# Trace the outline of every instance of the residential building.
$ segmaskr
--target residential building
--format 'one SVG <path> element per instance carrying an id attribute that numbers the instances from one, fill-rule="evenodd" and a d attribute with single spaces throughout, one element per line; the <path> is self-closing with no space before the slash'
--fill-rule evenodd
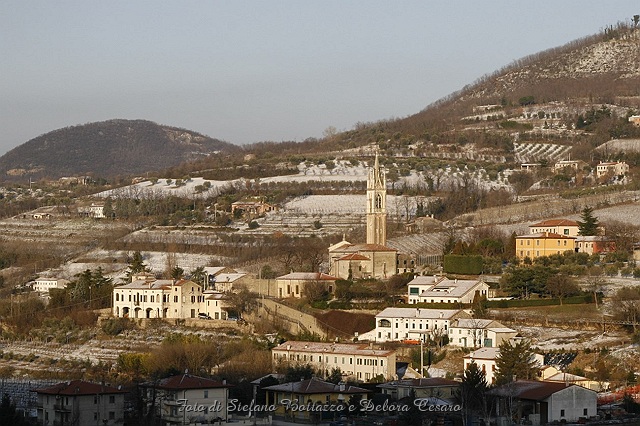
<path id="1" fill-rule="evenodd" d="M 610 178 L 618 176 L 625 175 L 629 172 L 629 165 L 624 161 L 622 162 L 600 162 L 596 167 L 596 175 L 599 180 L 601 179 Z"/>
<path id="2" fill-rule="evenodd" d="M 497 370 L 496 364 L 496 360 L 499 356 L 500 351 L 499 347 L 484 347 L 476 350 L 463 357 L 463 364 L 465 371 L 471 363 L 475 363 L 480 370 L 484 372 L 488 384 L 495 384 L 496 379 L 495 375 Z M 544 363 L 544 356 L 540 354 L 534 354 L 534 358 L 538 366 L 542 368 Z"/>
<path id="3" fill-rule="evenodd" d="M 268 212 L 275 210 L 274 206 L 268 204 L 262 200 L 244 200 L 231 203 L 231 215 L 234 216 L 241 213 L 244 217 L 249 218 L 254 218 L 259 217 L 264 215 Z"/>
<path id="4" fill-rule="evenodd" d="M 48 294 L 50 289 L 63 289 L 71 282 L 63 278 L 43 277 L 38 277 L 33 283 L 33 290 L 40 293 Z"/>
<path id="5" fill-rule="evenodd" d="M 204 267 L 204 286 L 205 290 L 214 290 L 216 281 L 217 281 L 217 277 L 221 274 L 232 274 L 237 273 L 237 271 L 227 267 Z"/>
<path id="6" fill-rule="evenodd" d="M 399 400 L 412 395 L 416 398 L 427 398 L 436 397 L 446 399 L 454 399 L 457 391 L 459 389 L 460 383 L 456 381 L 437 377 L 432 377 L 428 378 L 421 378 L 391 381 L 376 386 L 381 389 L 381 394 L 390 395 L 393 400 Z"/>
<path id="7" fill-rule="evenodd" d="M 379 342 L 411 340 L 418 341 L 437 340 L 449 334 L 449 328 L 453 320 L 460 318 L 471 318 L 469 314 L 459 309 L 435 309 L 413 308 L 390 308 L 385 309 L 376 315 L 376 328 L 358 336 L 358 340 L 365 340 Z"/>
<path id="8" fill-rule="evenodd" d="M 503 341 L 507 341 L 517 336 L 518 332 L 501 324 L 498 321 L 486 319 L 472 318 L 461 318 L 453 321 L 450 327 L 449 340 L 449 345 L 468 348 L 489 347 L 498 347 Z"/>
<path id="9" fill-rule="evenodd" d="M 99 203 L 93 202 L 88 205 L 82 205 L 78 206 L 77 210 L 79 215 L 82 216 L 94 218 L 105 218 L 104 209 L 104 203 Z"/>
<path id="10" fill-rule="evenodd" d="M 568 236 L 547 232 L 533 234 L 516 236 L 516 256 L 520 259 L 528 258 L 533 259 L 544 256 L 549 256 L 555 254 L 560 254 L 566 251 L 575 251 L 575 241 L 576 237 Z"/>
<path id="11" fill-rule="evenodd" d="M 553 167 L 553 173 L 559 173 L 565 170 L 565 169 L 569 169 L 576 172 L 581 170 L 588 165 L 584 161 L 578 160 L 562 160 L 555 163 Z"/>
<path id="12" fill-rule="evenodd" d="M 229 306 L 227 302 L 228 298 L 227 294 L 223 293 L 208 291 L 204 291 L 204 309 L 200 310 L 199 314 L 204 313 L 208 319 L 220 320 L 224 320 L 228 319 L 228 311 Z"/>
<path id="13" fill-rule="evenodd" d="M 597 392 L 602 392 L 608 390 L 609 386 L 609 382 L 603 381 L 592 380 L 585 377 L 572 374 L 564 372 L 559 371 L 543 379 L 544 381 L 560 383 L 569 383 L 578 385 Z"/>
<path id="14" fill-rule="evenodd" d="M 153 409 L 153 415 L 161 419 L 163 425 L 177 425 L 213 423 L 217 421 L 227 422 L 228 418 L 229 384 L 202 377 L 191 375 L 186 373 L 162 379 L 156 382 L 149 382 L 142 385 L 147 412 Z M 183 409 L 186 405 L 195 408 L 191 410 Z"/>
<path id="15" fill-rule="evenodd" d="M 580 253 L 595 254 L 614 252 L 616 247 L 615 241 L 605 236 L 578 236 L 575 240 L 575 251 Z"/>
<path id="16" fill-rule="evenodd" d="M 346 379 L 361 381 L 369 381 L 380 376 L 387 380 L 395 378 L 396 370 L 396 353 L 392 350 L 375 349 L 370 345 L 361 343 L 356 344 L 297 341 L 287 341 L 272 349 L 272 356 L 274 365 L 282 364 L 289 365 L 309 365 L 326 376 L 330 374 L 332 370 L 338 368 Z"/>
<path id="17" fill-rule="evenodd" d="M 369 390 L 343 383 L 337 384 L 325 382 L 317 378 L 312 378 L 306 380 L 275 385 L 264 388 L 267 392 L 267 405 L 276 405 L 275 415 L 285 417 L 293 421 L 316 422 L 338 418 L 341 414 L 340 406 L 347 408 L 351 397 L 358 397 L 366 401 Z M 327 409 L 317 410 L 303 408 L 326 404 Z M 303 409 L 293 409 L 294 405 Z"/>
<path id="18" fill-rule="evenodd" d="M 247 274 L 243 273 L 223 273 L 225 272 L 217 274 L 214 281 L 209 281 L 209 290 L 213 290 L 219 292 L 230 292 L 235 291 L 244 284 L 245 279 L 247 278 Z"/>
<path id="19" fill-rule="evenodd" d="M 337 278 L 327 274 L 316 272 L 290 272 L 292 273 L 277 277 L 276 280 L 277 294 L 279 298 L 287 298 L 291 297 L 298 298 L 304 297 L 305 287 L 310 286 L 321 286 L 323 290 L 333 294 L 335 287 L 335 282 Z"/>
<path id="20" fill-rule="evenodd" d="M 541 163 L 521 163 L 521 170 L 524 171 L 534 171 L 539 169 L 540 167 L 541 169 Z"/>
<path id="21" fill-rule="evenodd" d="M 205 312 L 205 295 L 200 285 L 192 281 L 184 280 L 156 280 L 149 277 L 134 276 L 131 283 L 115 287 L 113 291 L 113 315 L 117 317 L 142 318 L 196 318 L 200 312 Z"/>
<path id="22" fill-rule="evenodd" d="M 485 373 L 486 382 L 490 385 L 495 383 L 496 363 L 496 359 L 499 353 L 499 347 L 483 347 L 468 354 L 463 357 L 463 362 L 464 370 L 468 370 L 470 363 L 475 363 L 478 367 L 478 369 Z"/>
<path id="23" fill-rule="evenodd" d="M 489 286 L 481 280 L 469 280 L 449 279 L 443 276 L 418 276 L 408 283 L 408 304 L 425 303 L 455 303 L 468 304 L 472 303 L 476 295 L 488 297 L 489 290 Z"/>
<path id="24" fill-rule="evenodd" d="M 107 425 L 124 425 L 124 396 L 127 391 L 104 385 L 78 380 L 74 380 L 34 390 L 37 394 L 38 398 L 37 412 L 38 418 L 38 424 L 67 425 L 90 425 L 94 424 Z"/>
<path id="25" fill-rule="evenodd" d="M 544 425 L 552 422 L 571 423 L 577 422 L 581 419 L 588 419 L 597 415 L 597 392 L 574 384 L 519 380 L 493 389 L 488 393 L 497 397 L 496 401 L 497 405 L 494 412 L 498 415 L 498 425 L 503 421 L 512 421 L 512 415 L 518 425 L 525 421 L 533 425 Z"/>
<path id="26" fill-rule="evenodd" d="M 549 219 L 529 226 L 530 234 L 547 233 L 560 234 L 558 235 L 577 237 L 579 232 L 579 226 L 577 222 L 566 219 Z"/>

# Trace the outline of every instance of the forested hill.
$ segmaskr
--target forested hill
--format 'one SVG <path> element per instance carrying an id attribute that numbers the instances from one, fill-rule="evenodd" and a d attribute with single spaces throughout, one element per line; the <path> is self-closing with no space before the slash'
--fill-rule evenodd
<path id="1" fill-rule="evenodd" d="M 168 168 L 209 155 L 220 155 L 240 151 L 240 147 L 187 130 L 158 124 L 143 120 L 109 120 L 59 129 L 37 137 L 19 146 L 0 157 L 0 175 L 2 180 L 33 178 L 48 178 L 53 179 L 65 176 L 87 175 L 106 178 L 122 175 L 136 175 Z"/>

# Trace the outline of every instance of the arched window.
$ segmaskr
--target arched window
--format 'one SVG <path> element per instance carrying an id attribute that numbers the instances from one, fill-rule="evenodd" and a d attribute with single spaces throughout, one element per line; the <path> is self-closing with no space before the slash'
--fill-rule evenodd
<path id="1" fill-rule="evenodd" d="M 385 319 L 380 319 L 378 323 L 379 327 L 391 327 L 391 324 L 389 320 Z"/>
<path id="2" fill-rule="evenodd" d="M 380 194 L 376 194 L 375 201 L 375 208 L 377 209 L 381 209 L 382 207 L 382 197 Z"/>

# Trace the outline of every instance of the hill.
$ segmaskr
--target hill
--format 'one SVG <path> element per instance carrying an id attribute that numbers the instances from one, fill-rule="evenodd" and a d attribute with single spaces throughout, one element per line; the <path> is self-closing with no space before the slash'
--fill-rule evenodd
<path id="1" fill-rule="evenodd" d="M 109 120 L 59 129 L 37 137 L 17 147 L 0 157 L 0 175 L 4 179 L 14 179 L 24 175 L 33 179 L 85 175 L 104 178 L 110 178 L 120 175 L 137 175 L 168 168 L 203 157 L 225 153 L 240 152 L 240 147 L 187 130 L 158 124 L 143 120 Z"/>

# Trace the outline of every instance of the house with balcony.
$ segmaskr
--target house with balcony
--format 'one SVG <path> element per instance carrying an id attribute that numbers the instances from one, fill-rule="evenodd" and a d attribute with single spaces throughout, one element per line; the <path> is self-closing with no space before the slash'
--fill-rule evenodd
<path id="1" fill-rule="evenodd" d="M 126 391 L 102 384 L 98 384 L 80 380 L 64 382 L 48 387 L 35 389 L 38 399 L 37 408 L 38 424 L 63 425 L 91 425 L 95 424 L 106 425 L 124 425 L 124 399 Z"/>
<path id="2" fill-rule="evenodd" d="M 140 318 L 174 318 L 178 319 L 191 318 L 196 318 L 200 312 L 205 312 L 205 295 L 200 285 L 192 281 L 186 280 L 157 280 L 147 275 L 132 276 L 132 282 L 127 284 L 114 287 L 112 295 L 113 299 L 112 312 L 115 317 Z"/>
<path id="3" fill-rule="evenodd" d="M 220 382 L 207 378 L 196 376 L 185 373 L 165 378 L 155 382 L 147 382 L 142 385 L 146 412 L 160 419 L 164 425 L 207 424 L 217 422 L 225 422 L 229 419 L 228 408 L 230 386 L 225 381 Z M 188 406 L 193 409 L 184 409 Z"/>
<path id="4" fill-rule="evenodd" d="M 358 340 L 375 342 L 402 341 L 408 340 L 415 341 L 440 340 L 450 333 L 449 329 L 453 321 L 460 318 L 471 318 L 470 314 L 460 309 L 436 309 L 414 308 L 395 308 L 391 307 L 385 309 L 376 315 L 376 328 L 370 331 L 357 336 Z"/>
<path id="5" fill-rule="evenodd" d="M 395 378 L 396 372 L 396 352 L 392 350 L 375 349 L 371 345 L 362 343 L 338 343 L 295 341 L 287 341 L 277 346 L 272 349 L 272 358 L 274 366 L 283 365 L 310 365 L 316 370 L 327 376 L 336 368 L 340 369 L 345 379 L 367 382 L 380 376 L 387 380 Z"/>

